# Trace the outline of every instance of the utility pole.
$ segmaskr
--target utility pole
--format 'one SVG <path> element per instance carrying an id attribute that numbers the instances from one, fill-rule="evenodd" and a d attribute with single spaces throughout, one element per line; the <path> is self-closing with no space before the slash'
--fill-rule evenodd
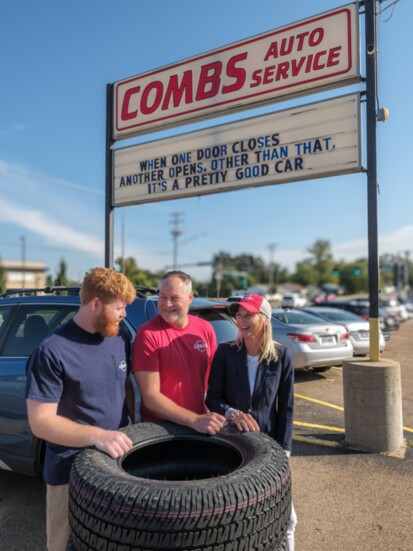
<path id="1" fill-rule="evenodd" d="M 274 252 L 276 247 L 276 243 L 270 243 L 268 246 L 270 254 L 269 257 L 269 286 L 268 290 L 269 294 L 274 292 L 273 286 L 274 278 Z"/>
<path id="2" fill-rule="evenodd" d="M 220 298 L 221 288 L 223 277 L 224 272 L 223 265 L 222 257 L 220 256 L 217 264 L 215 270 L 216 289 L 216 293 L 217 297 L 215 298 Z"/>
<path id="3" fill-rule="evenodd" d="M 178 265 L 178 239 L 182 232 L 178 225 L 182 222 L 183 212 L 172 212 L 172 228 L 171 232 L 173 239 L 173 269 L 176 270 Z"/>
<path id="4" fill-rule="evenodd" d="M 22 289 L 25 289 L 25 281 L 26 261 L 26 238 L 23 236 L 21 236 L 21 260 L 22 280 Z"/>

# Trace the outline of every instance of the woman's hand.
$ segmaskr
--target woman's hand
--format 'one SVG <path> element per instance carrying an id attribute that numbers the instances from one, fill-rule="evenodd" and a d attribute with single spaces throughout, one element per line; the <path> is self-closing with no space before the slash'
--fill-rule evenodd
<path id="1" fill-rule="evenodd" d="M 248 413 L 244 413 L 238 410 L 232 417 L 231 422 L 236 426 L 238 430 L 247 432 L 250 431 L 254 431 L 256 432 L 260 430 L 258 424 L 252 415 Z"/>

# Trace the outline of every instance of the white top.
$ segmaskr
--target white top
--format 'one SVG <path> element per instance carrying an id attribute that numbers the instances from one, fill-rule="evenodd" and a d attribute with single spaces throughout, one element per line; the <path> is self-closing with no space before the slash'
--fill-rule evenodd
<path id="1" fill-rule="evenodd" d="M 259 359 L 259 355 L 253 356 L 247 354 L 248 373 L 249 377 L 250 391 L 251 395 L 252 395 L 254 388 L 257 371 L 258 367 Z"/>

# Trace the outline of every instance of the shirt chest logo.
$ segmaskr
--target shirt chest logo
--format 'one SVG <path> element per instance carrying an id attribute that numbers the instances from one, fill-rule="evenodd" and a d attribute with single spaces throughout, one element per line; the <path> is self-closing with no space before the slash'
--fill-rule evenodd
<path id="1" fill-rule="evenodd" d="M 200 340 L 197 340 L 194 345 L 194 349 L 199 351 L 200 352 L 206 352 L 207 348 L 207 344 Z"/>
<path id="2" fill-rule="evenodd" d="M 126 360 L 125 362 L 124 360 L 118 365 L 120 366 L 118 366 L 121 371 L 126 372 L 127 366 Z"/>

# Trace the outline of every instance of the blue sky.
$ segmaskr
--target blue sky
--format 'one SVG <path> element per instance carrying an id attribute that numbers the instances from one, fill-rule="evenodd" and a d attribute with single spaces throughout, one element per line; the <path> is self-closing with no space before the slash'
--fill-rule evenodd
<path id="1" fill-rule="evenodd" d="M 0 94 L 0 258 L 20 260 L 24 236 L 27 260 L 43 260 L 53 276 L 62 257 L 68 262 L 70 278 L 81 278 L 90 267 L 104 264 L 104 221 L 106 84 L 153 69 L 286 25 L 345 4 L 335 0 L 254 0 L 209 0 L 206 4 L 192 0 L 154 0 L 150 2 L 135 0 L 72 0 L 68 2 L 19 0 L 3 3 L 0 25 L 0 63 L 2 82 Z M 211 260 L 220 249 L 234 255 L 245 253 L 262 256 L 266 263 L 270 260 L 270 244 L 274 244 L 273 260 L 293 271 L 296 262 L 308 256 L 306 250 L 318 239 L 329 239 L 335 258 L 348 261 L 367 256 L 367 180 L 365 174 L 356 174 L 115 209 L 115 256 L 120 255 L 123 241 L 126 256 L 134 256 L 142 269 L 162 270 L 173 263 L 172 221 L 175 215 L 181 220 L 177 262 L 198 279 L 210 278 L 210 268 L 193 268 L 188 265 Z M 413 187 L 411 183 L 411 136 L 412 44 L 410 39 L 413 3 L 408 0 L 382 2 L 383 13 L 378 19 L 378 92 L 380 105 L 390 109 L 389 122 L 377 126 L 379 196 L 378 201 L 379 253 L 404 254 L 408 250 L 413 257 Z M 360 85 L 272 105 L 267 111 L 275 111 L 364 88 Z M 211 122 L 218 125 L 227 119 L 221 118 Z"/>

